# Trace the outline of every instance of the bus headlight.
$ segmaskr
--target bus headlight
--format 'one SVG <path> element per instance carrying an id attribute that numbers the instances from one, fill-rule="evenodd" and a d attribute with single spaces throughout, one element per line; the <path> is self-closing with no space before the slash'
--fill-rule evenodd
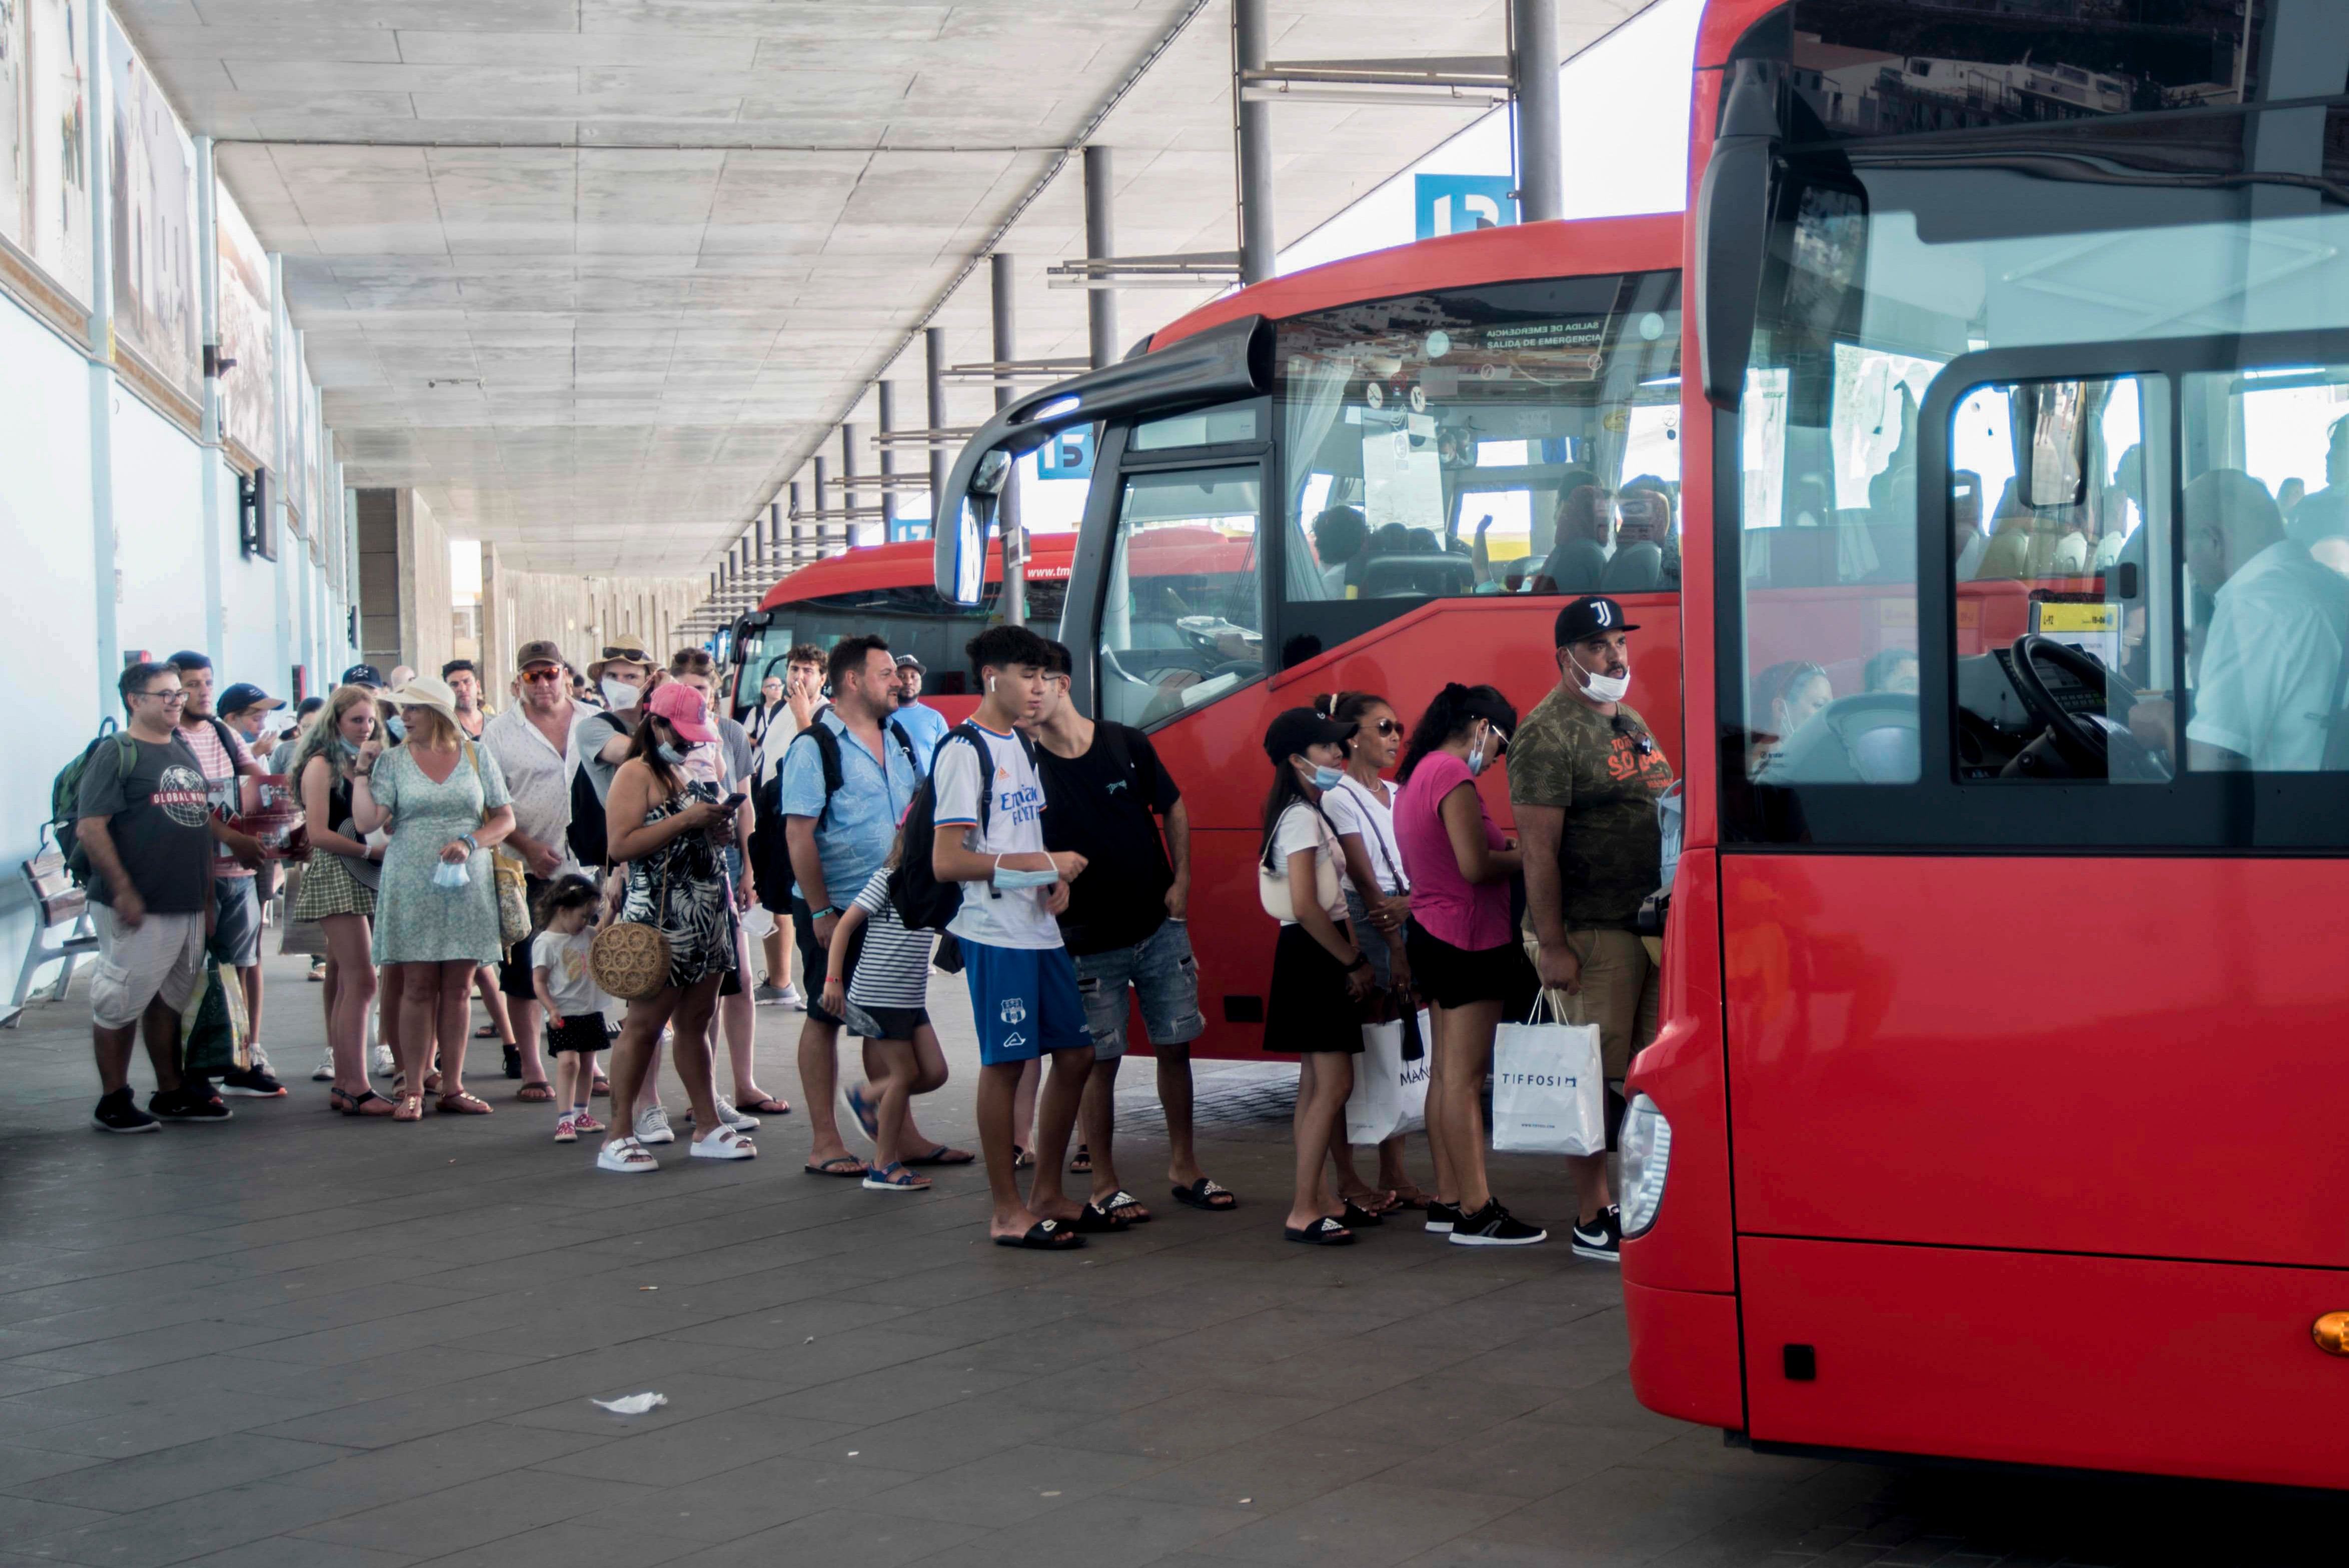
<path id="1" fill-rule="evenodd" d="M 1661 1203 L 1667 1179 L 1671 1133 L 1668 1119 L 1645 1093 L 1635 1093 L 1626 1112 L 1619 1139 L 1622 1235 L 1638 1236 L 1653 1224 Z"/>

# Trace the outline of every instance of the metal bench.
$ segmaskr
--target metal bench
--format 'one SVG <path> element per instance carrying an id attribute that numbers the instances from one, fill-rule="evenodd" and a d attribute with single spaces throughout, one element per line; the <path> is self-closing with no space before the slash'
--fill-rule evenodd
<path id="1" fill-rule="evenodd" d="M 41 988 L 41 1000 L 60 1000 L 65 996 L 80 956 L 97 953 L 98 944 L 85 892 L 67 875 L 63 856 L 53 848 L 20 862 L 20 871 L 31 891 L 35 925 L 7 1012 L 0 1020 L 0 1027 L 16 1027 L 35 990 L 35 979 L 42 966 L 55 960 L 61 965 L 54 982 Z M 51 934 L 61 930 L 65 934 L 52 944 Z"/>

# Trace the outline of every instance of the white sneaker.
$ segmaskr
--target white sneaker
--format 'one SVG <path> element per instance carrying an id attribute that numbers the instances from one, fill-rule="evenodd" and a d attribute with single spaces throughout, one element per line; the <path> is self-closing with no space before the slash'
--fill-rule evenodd
<path id="1" fill-rule="evenodd" d="M 672 1143 L 676 1140 L 665 1107 L 657 1104 L 647 1108 L 636 1115 L 633 1130 L 635 1141 L 646 1145 Z"/>
<path id="2" fill-rule="evenodd" d="M 794 983 L 783 986 L 778 1005 L 788 1010 L 806 1011 L 807 1006 L 807 997 Z"/>
<path id="3" fill-rule="evenodd" d="M 595 1162 L 597 1170 L 625 1173 L 646 1173 L 659 1170 L 658 1162 L 636 1139 L 625 1139 L 603 1145 L 599 1150 Z"/>
<path id="4" fill-rule="evenodd" d="M 331 1082 L 335 1076 L 334 1052 L 329 1048 L 323 1052 L 320 1061 L 310 1076 L 313 1081 L 323 1082 Z"/>
<path id="5" fill-rule="evenodd" d="M 757 1129 L 761 1123 L 758 1119 L 740 1112 L 730 1099 L 720 1093 L 715 1097 L 720 1123 L 724 1126 L 744 1132 Z"/>
<path id="6" fill-rule="evenodd" d="M 397 1075 L 398 1068 L 389 1047 L 378 1044 L 374 1049 L 372 1057 L 372 1071 L 375 1076 L 389 1077 Z"/>
<path id="7" fill-rule="evenodd" d="M 689 1158 L 733 1161 L 755 1159 L 758 1151 L 751 1140 L 730 1127 L 722 1127 L 707 1135 L 695 1138 L 689 1145 Z"/>

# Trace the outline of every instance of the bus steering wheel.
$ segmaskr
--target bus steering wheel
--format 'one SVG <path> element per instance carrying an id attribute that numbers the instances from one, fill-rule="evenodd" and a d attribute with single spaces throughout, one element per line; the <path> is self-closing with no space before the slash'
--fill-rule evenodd
<path id="1" fill-rule="evenodd" d="M 2110 717 L 2113 675 L 2097 658 L 2043 633 L 2022 635 L 2013 645 L 2011 660 L 2017 691 L 2026 707 L 2043 723 L 2077 777 L 2163 779 L 2169 775 L 2151 751 L 2118 723 L 2110 727 L 2064 708 L 2037 667 L 2041 659 L 2063 670 L 2097 693 Z"/>

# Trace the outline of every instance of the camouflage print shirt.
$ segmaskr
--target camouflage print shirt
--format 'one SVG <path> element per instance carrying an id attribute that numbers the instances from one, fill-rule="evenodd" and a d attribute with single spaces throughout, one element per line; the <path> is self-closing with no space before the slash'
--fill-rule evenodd
<path id="1" fill-rule="evenodd" d="M 1641 902 L 1660 885 L 1661 847 L 1655 799 L 1672 781 L 1671 766 L 1640 717 L 1626 704 L 1610 719 L 1563 688 L 1554 688 L 1524 718 L 1506 754 L 1513 805 L 1559 808 L 1566 812 L 1559 852 L 1564 923 L 1569 930 L 1632 928 Z"/>

